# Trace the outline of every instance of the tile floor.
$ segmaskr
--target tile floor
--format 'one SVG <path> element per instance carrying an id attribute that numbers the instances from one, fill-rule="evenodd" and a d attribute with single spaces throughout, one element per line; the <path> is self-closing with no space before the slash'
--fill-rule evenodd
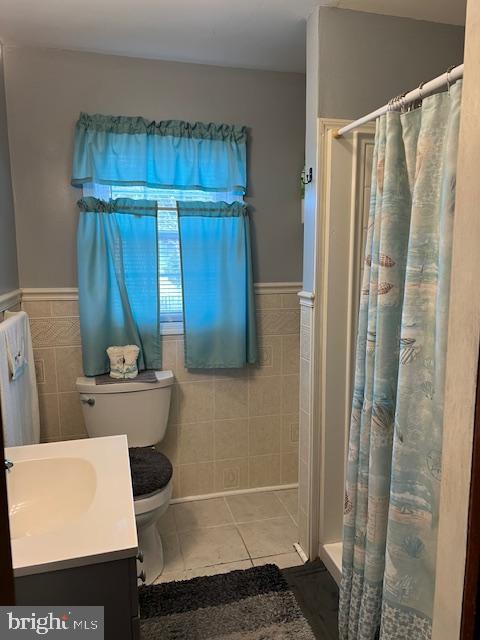
<path id="1" fill-rule="evenodd" d="M 187 579 L 204 575 L 211 575 L 273 562 L 281 568 L 301 565 L 302 561 L 292 546 L 297 540 L 297 515 L 298 491 L 293 489 L 239 495 L 180 503 L 171 506 L 158 523 L 163 542 L 165 558 L 165 569 L 157 582 Z"/>

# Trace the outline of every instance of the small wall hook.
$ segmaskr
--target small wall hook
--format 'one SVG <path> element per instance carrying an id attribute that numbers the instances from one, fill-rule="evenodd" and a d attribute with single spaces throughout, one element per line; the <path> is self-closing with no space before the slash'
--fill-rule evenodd
<path id="1" fill-rule="evenodd" d="M 306 167 L 301 173 L 301 181 L 303 185 L 307 185 L 313 181 L 313 170 L 311 166 L 307 171 Z"/>

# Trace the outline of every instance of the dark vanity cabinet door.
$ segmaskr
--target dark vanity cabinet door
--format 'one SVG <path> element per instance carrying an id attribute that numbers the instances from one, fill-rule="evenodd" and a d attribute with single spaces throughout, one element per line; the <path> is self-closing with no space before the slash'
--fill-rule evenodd
<path id="1" fill-rule="evenodd" d="M 95 605 L 104 607 L 105 625 L 105 640 L 139 640 L 139 621 L 136 558 L 124 559 L 20 577 L 15 578 L 16 605 L 70 606 Z"/>

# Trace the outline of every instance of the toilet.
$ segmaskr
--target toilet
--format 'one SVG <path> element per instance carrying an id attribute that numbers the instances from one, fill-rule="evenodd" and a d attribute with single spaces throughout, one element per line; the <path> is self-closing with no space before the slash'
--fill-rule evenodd
<path id="1" fill-rule="evenodd" d="M 139 556 L 146 584 L 150 584 L 162 573 L 164 565 L 162 542 L 157 527 L 158 520 L 168 508 L 172 492 L 172 465 L 166 456 L 155 449 L 154 445 L 162 441 L 166 431 L 168 419 L 172 386 L 174 378 L 172 371 L 155 371 L 155 381 L 147 382 L 131 380 L 100 383 L 94 378 L 81 377 L 77 379 L 76 386 L 79 393 L 87 431 L 90 437 L 96 437 L 126 434 L 128 439 L 136 521 L 139 546 Z"/>

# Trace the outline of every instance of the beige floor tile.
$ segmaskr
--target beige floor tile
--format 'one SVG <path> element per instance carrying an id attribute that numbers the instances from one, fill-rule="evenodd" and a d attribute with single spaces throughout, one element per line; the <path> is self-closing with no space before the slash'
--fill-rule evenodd
<path id="1" fill-rule="evenodd" d="M 247 522 L 261 520 L 278 517 L 286 516 L 287 512 L 285 508 L 276 496 L 274 492 L 262 492 L 232 496 L 227 497 L 226 500 L 236 522 Z"/>
<path id="2" fill-rule="evenodd" d="M 213 499 L 194 501 L 176 504 L 169 508 L 174 512 L 177 529 L 180 532 L 206 527 L 225 525 L 234 523 L 231 514 L 223 498 L 213 498 Z"/>
<path id="3" fill-rule="evenodd" d="M 208 576 L 228 573 L 228 572 L 236 570 L 242 570 L 250 568 L 253 566 L 251 560 L 244 560 L 236 562 L 216 565 L 189 570 L 187 572 L 187 579 L 203 576 Z"/>
<path id="4" fill-rule="evenodd" d="M 182 571 L 175 573 L 167 573 L 163 572 L 154 582 L 153 584 L 158 584 L 176 581 L 181 581 L 187 579 L 186 571 Z"/>
<path id="5" fill-rule="evenodd" d="M 298 489 L 293 489 L 287 490 L 276 491 L 275 494 L 281 502 L 285 507 L 291 516 L 292 516 L 296 522 L 298 518 Z"/>
<path id="6" fill-rule="evenodd" d="M 300 557 L 296 552 L 292 552 L 283 554 L 258 558 L 252 560 L 254 566 L 262 566 L 268 564 L 273 564 L 277 565 L 279 569 L 283 569 L 296 566 L 299 566 L 303 564 L 303 562 Z"/>
<path id="7" fill-rule="evenodd" d="M 185 566 L 180 547 L 178 536 L 176 533 L 171 533 L 166 535 L 162 535 L 161 537 L 164 555 L 164 562 L 165 562 L 163 574 L 179 574 L 185 571 Z"/>
<path id="8" fill-rule="evenodd" d="M 181 550 L 187 570 L 218 564 L 229 563 L 249 559 L 249 556 L 238 530 L 233 526 L 220 526 L 218 527 L 199 529 L 192 531 L 180 533 L 179 538 Z"/>
<path id="9" fill-rule="evenodd" d="M 238 525 L 239 530 L 247 548 L 251 558 L 258 558 L 268 556 L 278 555 L 292 552 L 293 544 L 298 541 L 297 528 L 294 524 L 290 516 L 272 519 L 247 523 Z"/>

